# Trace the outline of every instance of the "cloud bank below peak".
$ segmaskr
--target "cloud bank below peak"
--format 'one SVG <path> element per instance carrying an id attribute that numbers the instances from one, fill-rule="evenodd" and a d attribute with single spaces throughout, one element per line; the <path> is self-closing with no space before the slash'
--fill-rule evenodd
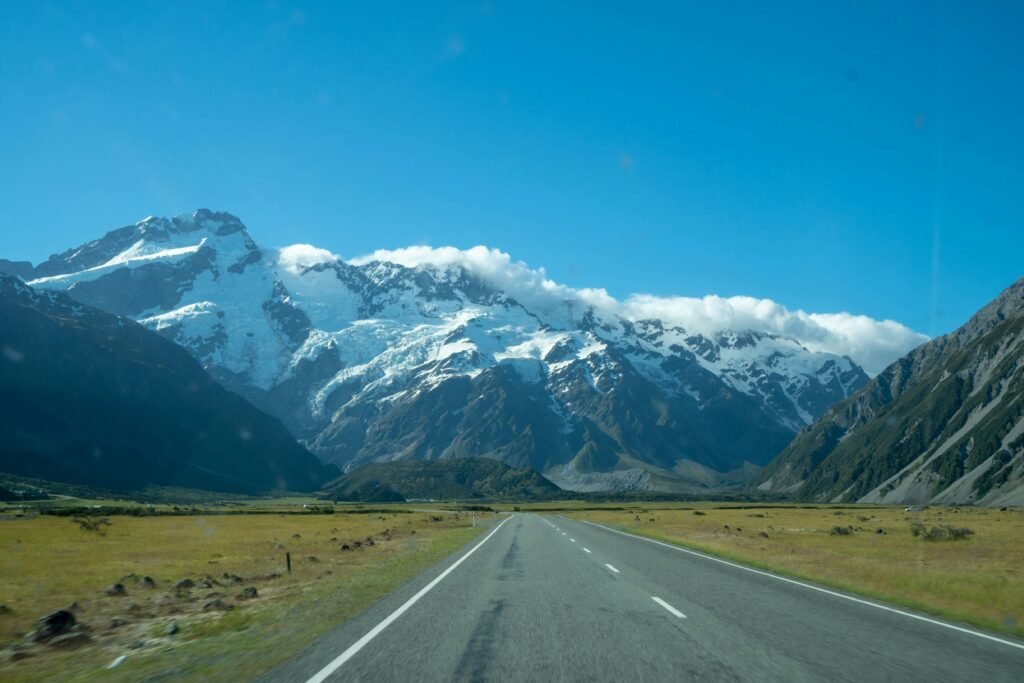
<path id="1" fill-rule="evenodd" d="M 850 357 L 873 376 L 915 347 L 926 341 L 928 337 L 892 320 L 879 320 L 846 312 L 824 313 L 809 313 L 802 310 L 792 310 L 772 300 L 746 296 L 722 297 L 710 295 L 701 298 L 681 297 L 660 297 L 649 295 L 632 295 L 622 303 L 622 315 L 630 319 L 659 318 L 688 330 L 709 334 L 729 330 L 738 331 L 747 330 L 794 338 L 811 351 L 821 351 Z"/>
<path id="2" fill-rule="evenodd" d="M 497 249 L 478 246 L 463 250 L 453 247 L 412 246 L 393 250 L 381 250 L 347 261 L 356 266 L 376 261 L 391 262 L 408 267 L 429 266 L 440 268 L 460 266 L 530 307 L 550 312 L 564 310 L 566 302 L 577 302 L 633 321 L 657 318 L 670 325 L 707 335 L 728 331 L 754 331 L 793 338 L 809 349 L 851 357 L 872 376 L 929 338 L 893 320 L 879 320 L 846 312 L 814 313 L 790 309 L 772 300 L 746 296 L 723 297 L 712 295 L 702 297 L 662 296 L 634 294 L 620 301 L 600 288 L 575 289 L 549 280 L 543 268 L 532 268 Z M 299 247 L 314 249 L 308 245 L 295 245 Z"/>
<path id="3" fill-rule="evenodd" d="M 278 249 L 278 264 L 283 268 L 291 273 L 298 274 L 304 269 L 319 264 L 339 261 L 340 257 L 325 249 L 319 248 L 309 244 L 299 243 Z"/>

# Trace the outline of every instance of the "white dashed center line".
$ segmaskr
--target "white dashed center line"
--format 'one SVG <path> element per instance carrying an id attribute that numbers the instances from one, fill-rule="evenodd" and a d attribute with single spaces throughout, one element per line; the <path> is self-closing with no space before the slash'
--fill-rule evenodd
<path id="1" fill-rule="evenodd" d="M 576 543 L 575 539 L 571 538 L 569 540 L 574 543 Z"/>
<path id="2" fill-rule="evenodd" d="M 588 549 L 589 548 L 584 547 L 583 550 L 589 554 L 592 552 Z"/>
<path id="3" fill-rule="evenodd" d="M 608 569 L 614 573 L 620 573 L 620 571 L 613 566 L 609 564 L 606 563 L 605 565 Z"/>
<path id="4" fill-rule="evenodd" d="M 652 595 L 652 600 L 660 605 L 676 617 L 685 619 L 686 617 L 683 613 L 676 609 L 665 601 L 658 597 L 653 597 Z"/>

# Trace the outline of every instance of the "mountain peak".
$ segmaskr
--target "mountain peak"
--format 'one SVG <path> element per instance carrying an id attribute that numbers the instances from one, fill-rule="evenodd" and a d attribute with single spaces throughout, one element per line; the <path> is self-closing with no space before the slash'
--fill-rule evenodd
<path id="1" fill-rule="evenodd" d="M 1024 314 L 1024 276 L 1006 288 L 991 302 L 977 312 L 964 327 L 983 333 L 992 326 L 1006 319 Z"/>
<path id="2" fill-rule="evenodd" d="M 204 230 L 219 236 L 225 236 L 238 232 L 245 231 L 245 227 L 239 218 L 227 212 L 215 211 L 201 207 L 191 214 L 181 214 L 171 219 L 180 232 L 190 232 L 198 230 Z"/>
<path id="3" fill-rule="evenodd" d="M 190 214 L 182 214 L 171 219 L 149 216 L 134 224 L 115 229 L 98 239 L 54 255 L 36 267 L 29 276 L 34 280 L 77 273 L 120 264 L 134 258 L 152 258 L 161 251 L 173 251 L 177 249 L 194 251 L 203 245 L 203 236 L 214 239 L 240 235 L 244 251 L 258 250 L 246 231 L 244 224 L 235 216 L 230 213 L 199 209 Z"/>

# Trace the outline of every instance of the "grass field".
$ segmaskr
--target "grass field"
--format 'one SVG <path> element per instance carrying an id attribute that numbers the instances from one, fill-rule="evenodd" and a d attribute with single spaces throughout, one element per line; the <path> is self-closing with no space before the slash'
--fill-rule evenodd
<path id="1" fill-rule="evenodd" d="M 342 622 L 423 569 L 447 556 L 480 532 L 465 513 L 416 511 L 406 505 L 362 514 L 249 514 L 138 517 L 112 516 L 95 531 L 85 531 L 70 517 L 4 515 L 0 528 L 0 613 L 0 679 L 7 681 L 130 681 L 169 677 L 179 680 L 249 680 L 289 657 L 333 625 Z M 86 625 L 90 642 L 69 651 L 30 642 L 24 636 L 42 614 L 74 604 L 77 619 Z M 126 596 L 108 596 L 104 590 L 115 582 L 125 586 Z M 177 592 L 173 584 L 186 577 L 197 585 Z M 245 599 L 240 594 L 248 586 L 257 589 L 258 597 Z M 203 609 L 218 598 L 231 609 Z M 274 508 L 295 507 L 295 501 L 276 501 Z M 286 571 L 285 552 L 291 552 L 292 572 Z M 139 583 L 148 576 L 156 583 L 153 589 Z M 113 669 L 105 668 L 123 654 L 127 657 Z M 179 631 L 169 634 L 173 622 Z"/>
<path id="2" fill-rule="evenodd" d="M 906 513 L 903 507 L 745 506 L 706 504 L 685 505 L 669 504 L 616 506 L 567 505 L 561 514 L 598 523 L 856 593 L 885 600 L 995 631 L 1024 636 L 1024 511 L 975 508 L 930 508 Z M 936 526 L 966 527 L 975 532 L 964 540 L 930 541 L 911 533 L 915 522 L 930 529 Z M 846 534 L 833 533 L 833 527 L 854 528 Z M 523 506 L 523 510 L 553 508 L 549 505 Z M 642 519 L 638 528 L 634 526 L 637 512 Z"/>

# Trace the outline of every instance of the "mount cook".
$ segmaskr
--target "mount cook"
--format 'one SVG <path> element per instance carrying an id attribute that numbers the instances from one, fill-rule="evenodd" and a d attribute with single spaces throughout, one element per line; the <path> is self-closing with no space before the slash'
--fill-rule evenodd
<path id="1" fill-rule="evenodd" d="M 490 456 L 517 468 L 532 467 L 563 488 L 582 491 L 643 489 L 687 492 L 747 482 L 809 424 L 869 381 L 864 371 L 848 357 L 809 350 L 792 338 L 744 330 L 700 334 L 658 319 L 630 319 L 592 305 L 569 290 L 543 290 L 519 299 L 503 289 L 500 277 L 456 263 L 424 263 L 411 267 L 372 258 L 349 262 L 303 244 L 276 250 L 259 247 L 236 216 L 204 209 L 170 219 L 150 217 L 52 257 L 35 267 L 18 262 L 16 274 L 37 289 L 61 291 L 80 302 L 136 321 L 187 349 L 216 380 L 277 418 L 315 455 L 348 471 L 367 462 Z"/>

